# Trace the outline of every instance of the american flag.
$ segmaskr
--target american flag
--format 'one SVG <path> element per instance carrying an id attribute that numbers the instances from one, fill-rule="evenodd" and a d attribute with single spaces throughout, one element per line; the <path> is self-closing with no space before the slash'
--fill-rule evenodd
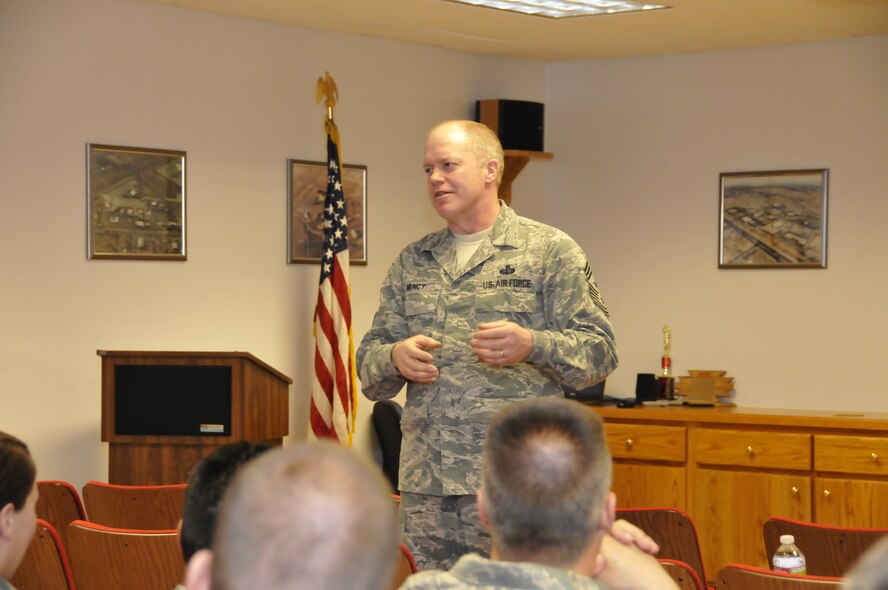
<path id="1" fill-rule="evenodd" d="M 314 317 L 315 352 L 310 415 L 312 430 L 317 438 L 332 438 L 350 446 L 355 423 L 356 396 L 355 383 L 356 379 L 351 317 L 349 274 L 349 255 L 347 235 L 346 203 L 342 188 L 341 161 L 338 130 L 332 120 L 327 120 L 328 182 L 324 210 L 324 239 L 318 296 Z"/>

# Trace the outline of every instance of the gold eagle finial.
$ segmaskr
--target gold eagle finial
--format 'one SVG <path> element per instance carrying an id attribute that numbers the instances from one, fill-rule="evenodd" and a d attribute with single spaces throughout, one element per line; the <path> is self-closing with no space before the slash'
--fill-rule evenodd
<path id="1" fill-rule="evenodd" d="M 334 79 L 330 75 L 328 70 L 323 77 L 319 77 L 317 81 L 316 99 L 318 103 L 324 98 L 324 103 L 327 108 L 327 116 L 329 120 L 333 120 L 333 109 L 338 99 L 338 90 Z"/>

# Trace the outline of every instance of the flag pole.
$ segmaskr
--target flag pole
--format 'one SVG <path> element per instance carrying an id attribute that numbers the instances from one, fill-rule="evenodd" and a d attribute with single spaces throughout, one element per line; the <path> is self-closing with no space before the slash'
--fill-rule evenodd
<path id="1" fill-rule="evenodd" d="M 313 323 L 315 341 L 314 376 L 311 392 L 310 420 L 313 432 L 319 438 L 339 439 L 340 443 L 351 446 L 356 422 L 356 374 L 351 316 L 349 272 L 349 260 L 346 199 L 343 191 L 340 137 L 333 116 L 333 109 L 338 99 L 338 90 L 332 77 L 327 73 L 317 80 L 317 102 L 323 99 L 327 110 L 326 119 L 328 180 L 323 219 L 324 242 L 322 248 L 320 282 Z"/>

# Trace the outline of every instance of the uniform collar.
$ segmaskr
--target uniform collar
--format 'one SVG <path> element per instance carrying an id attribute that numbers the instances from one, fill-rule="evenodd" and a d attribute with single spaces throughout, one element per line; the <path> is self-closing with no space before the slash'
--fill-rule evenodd
<path id="1" fill-rule="evenodd" d="M 517 248 L 519 244 L 518 231 L 518 215 L 503 201 L 499 199 L 500 211 L 491 231 L 490 236 L 491 243 L 495 246 L 507 246 Z M 446 228 L 427 237 L 422 240 L 421 249 L 432 253 L 437 258 L 441 257 L 453 247 L 454 238 L 452 232 Z"/>

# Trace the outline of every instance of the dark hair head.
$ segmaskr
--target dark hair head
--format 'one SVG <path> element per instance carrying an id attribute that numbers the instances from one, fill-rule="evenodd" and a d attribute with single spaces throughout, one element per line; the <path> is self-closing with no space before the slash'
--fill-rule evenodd
<path id="1" fill-rule="evenodd" d="M 271 448 L 267 443 L 238 442 L 221 446 L 212 453 L 199 462 L 190 476 L 185 494 L 183 517 L 180 538 L 185 562 L 189 561 L 195 552 L 202 549 L 210 549 L 220 504 L 227 486 L 237 471 L 247 462 Z"/>
<path id="2" fill-rule="evenodd" d="M 576 560 L 587 547 L 599 525 L 603 508 L 610 488 L 611 460 L 604 436 L 602 421 L 594 412 L 576 402 L 557 398 L 544 398 L 518 402 L 498 412 L 489 425 L 483 458 L 483 507 L 489 518 L 494 546 L 502 558 L 513 560 L 529 560 L 564 567 Z"/>
<path id="3" fill-rule="evenodd" d="M 0 432 L 0 508 L 11 502 L 16 511 L 21 510 L 33 488 L 36 478 L 36 467 L 28 449 L 24 442 L 11 435 Z"/>

